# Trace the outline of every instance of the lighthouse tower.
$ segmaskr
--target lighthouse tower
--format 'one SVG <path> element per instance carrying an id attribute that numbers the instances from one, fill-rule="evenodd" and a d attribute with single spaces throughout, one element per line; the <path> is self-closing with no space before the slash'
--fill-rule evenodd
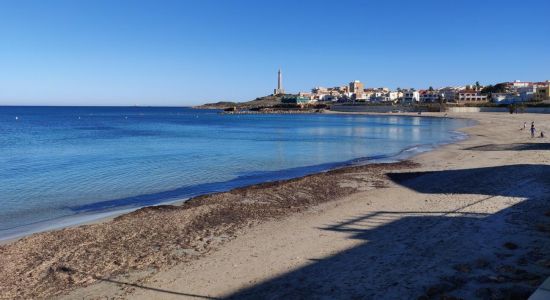
<path id="1" fill-rule="evenodd" d="M 278 82 L 277 87 L 278 88 L 274 89 L 274 95 L 280 95 L 284 94 L 284 90 L 282 86 L 282 73 L 280 69 L 278 71 Z"/>

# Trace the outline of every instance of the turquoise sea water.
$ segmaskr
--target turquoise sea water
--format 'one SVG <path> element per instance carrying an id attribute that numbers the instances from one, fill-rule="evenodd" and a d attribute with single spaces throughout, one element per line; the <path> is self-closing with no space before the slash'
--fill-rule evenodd
<path id="1" fill-rule="evenodd" d="M 203 194 L 266 181 L 295 177 L 348 164 L 404 158 L 420 151 L 425 151 L 443 143 L 448 143 L 463 136 L 454 130 L 469 125 L 466 120 L 411 117 L 344 115 L 222 115 L 217 112 L 182 108 L 42 107 L 0 107 L 0 240 L 39 230 L 68 225 L 114 213 Z"/>

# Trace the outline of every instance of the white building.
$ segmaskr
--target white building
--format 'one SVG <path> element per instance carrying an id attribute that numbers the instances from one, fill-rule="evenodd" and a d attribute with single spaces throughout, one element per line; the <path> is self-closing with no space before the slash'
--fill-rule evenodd
<path id="1" fill-rule="evenodd" d="M 435 103 L 439 102 L 439 99 L 442 98 L 442 97 L 439 92 L 434 90 L 432 91 L 427 90 L 425 91 L 420 91 L 420 102 L 425 103 Z"/>
<path id="2" fill-rule="evenodd" d="M 400 93 L 396 91 L 389 91 L 386 95 L 386 96 L 389 102 L 390 101 L 394 101 L 398 100 L 399 96 Z"/>
<path id="3" fill-rule="evenodd" d="M 367 96 L 365 92 L 363 91 L 358 91 L 355 93 L 353 93 L 351 97 L 357 101 L 365 101 L 367 100 Z"/>
<path id="4" fill-rule="evenodd" d="M 386 92 L 382 90 L 376 90 L 376 92 L 375 90 L 371 96 L 374 97 L 380 97 L 385 96 Z"/>
<path id="5" fill-rule="evenodd" d="M 504 104 L 509 104 L 521 102 L 526 102 L 533 101 L 535 97 L 536 92 L 536 88 L 532 87 L 528 87 L 524 88 L 518 88 L 519 93 L 493 93 L 491 96 L 491 101 L 495 103 Z"/>
<path id="6" fill-rule="evenodd" d="M 337 88 L 316 87 L 311 90 L 312 94 L 312 98 L 317 100 L 320 101 L 337 101 L 343 96 L 339 89 Z"/>
<path id="7" fill-rule="evenodd" d="M 411 89 L 412 90 L 404 90 L 402 91 L 403 93 L 402 103 L 407 104 L 411 104 L 418 103 L 420 99 L 420 97 L 419 92 Z"/>
<path id="8" fill-rule="evenodd" d="M 536 91 L 537 89 L 535 85 L 529 85 L 529 86 L 516 89 L 519 95 L 520 101 L 525 102 L 529 101 L 533 101 L 535 97 Z"/>
<path id="9" fill-rule="evenodd" d="M 464 89 L 461 87 L 444 87 L 446 88 L 439 89 L 439 92 L 442 96 L 444 100 L 448 102 L 452 102 L 456 101 L 458 93 L 461 89 Z"/>
<path id="10" fill-rule="evenodd" d="M 373 96 L 370 98 L 370 101 L 375 103 L 390 102 L 395 102 L 398 98 L 398 93 L 396 92 L 387 92 L 389 93 L 381 94 L 377 97 Z"/>
<path id="11" fill-rule="evenodd" d="M 491 94 L 491 101 L 498 104 L 509 104 L 517 102 L 518 98 L 518 96 L 516 95 L 505 93 L 495 93 Z"/>
<path id="12" fill-rule="evenodd" d="M 520 80 L 516 80 L 513 82 L 509 83 L 510 86 L 515 89 L 528 87 L 533 84 L 530 82 L 524 82 Z"/>
<path id="13" fill-rule="evenodd" d="M 458 102 L 486 102 L 487 100 L 487 96 L 485 95 L 481 95 L 478 91 L 472 90 L 466 90 L 468 89 L 459 91 L 456 98 Z"/>

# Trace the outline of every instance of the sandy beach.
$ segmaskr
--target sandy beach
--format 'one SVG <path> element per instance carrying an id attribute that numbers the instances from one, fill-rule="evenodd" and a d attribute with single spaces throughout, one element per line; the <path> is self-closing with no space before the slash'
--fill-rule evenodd
<path id="1" fill-rule="evenodd" d="M 469 139 L 422 154 L 404 162 L 349 167 L 290 180 L 263 184 L 195 198 L 180 205 L 148 207 L 99 223 L 31 235 L 0 247 L 0 294 L 2 298 L 44 298 L 89 299 L 117 298 L 146 299 L 208 299 L 223 298 L 278 299 L 282 298 L 371 299 L 520 299 L 528 297 L 550 273 L 550 206 L 548 194 L 550 190 L 550 143 L 547 138 L 532 138 L 522 123 L 534 121 L 538 129 L 550 135 L 550 116 L 533 114 L 472 113 L 448 115 L 476 120 L 479 124 L 462 130 L 469 135 Z"/>

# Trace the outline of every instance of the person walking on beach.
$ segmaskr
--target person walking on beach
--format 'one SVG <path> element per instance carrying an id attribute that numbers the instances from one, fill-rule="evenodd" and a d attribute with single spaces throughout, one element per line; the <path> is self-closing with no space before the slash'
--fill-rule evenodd
<path id="1" fill-rule="evenodd" d="M 525 121 L 523 125 L 523 130 L 526 130 L 527 123 Z"/>
<path id="2" fill-rule="evenodd" d="M 531 124 L 531 137 L 534 138 L 535 136 L 535 129 L 534 120 Z"/>

